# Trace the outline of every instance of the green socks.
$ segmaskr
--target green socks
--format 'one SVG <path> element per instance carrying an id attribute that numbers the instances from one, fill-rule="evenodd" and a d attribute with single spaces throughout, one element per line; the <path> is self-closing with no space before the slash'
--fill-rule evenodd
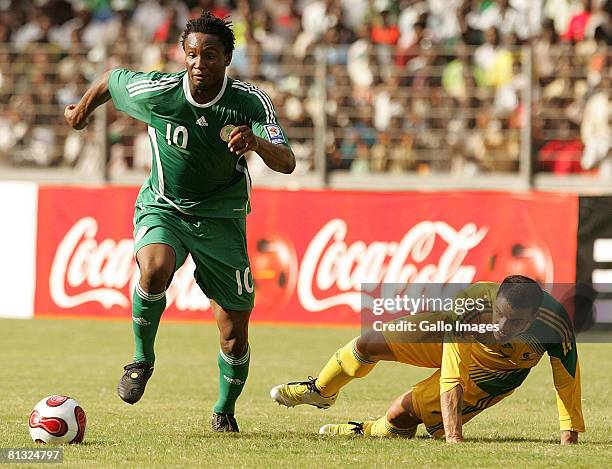
<path id="1" fill-rule="evenodd" d="M 166 305 L 166 300 L 165 291 L 153 294 L 145 292 L 138 283 L 133 293 L 132 306 L 132 313 L 133 327 L 135 342 L 135 350 L 134 361 L 138 362 L 143 361 L 153 365 L 155 361 L 154 344 L 157 331 L 161 317 Z"/>
<path id="2" fill-rule="evenodd" d="M 166 305 L 166 297 L 165 292 L 155 293 L 146 293 L 138 283 L 133 293 L 132 308 L 132 315 L 135 344 L 134 362 L 139 362 L 143 361 L 153 365 L 155 361 L 154 344 L 156 335 L 161 317 Z M 228 355 L 220 351 L 218 356 L 219 378 L 219 396 L 214 408 L 214 413 L 234 414 L 235 403 L 241 393 L 247 379 L 250 360 L 250 349 L 247 345 L 247 351 L 240 357 Z"/>
<path id="3" fill-rule="evenodd" d="M 235 402 L 241 393 L 246 381 L 248 374 L 250 359 L 250 349 L 247 345 L 247 349 L 243 356 L 239 357 L 230 356 L 220 351 L 218 357 L 218 365 L 220 373 L 219 378 L 219 397 L 213 408 L 215 413 L 221 413 L 234 414 L 235 406 Z"/>

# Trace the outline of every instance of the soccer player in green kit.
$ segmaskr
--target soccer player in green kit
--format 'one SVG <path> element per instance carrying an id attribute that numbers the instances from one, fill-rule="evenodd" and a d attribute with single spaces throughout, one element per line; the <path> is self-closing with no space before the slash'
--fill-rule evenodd
<path id="1" fill-rule="evenodd" d="M 79 130 L 88 125 L 88 117 L 96 107 L 112 99 L 116 108 L 147 124 L 153 155 L 152 172 L 142 186 L 136 202 L 134 222 L 135 255 L 140 271 L 140 279 L 133 294 L 132 313 L 135 348 L 134 362 L 128 365 L 118 385 L 118 395 L 127 403 L 134 404 L 141 398 L 155 365 L 154 341 L 161 316 L 166 305 L 165 292 L 174 274 L 190 252 L 196 265 L 195 280 L 210 300 L 220 333 L 219 371 L 219 396 L 213 410 L 212 427 L 215 431 L 239 432 L 234 415 L 235 403 L 245 384 L 249 366 L 248 323 L 254 300 L 253 283 L 246 246 L 246 216 L 250 210 L 249 199 L 251 184 L 245 157 L 247 151 L 256 151 L 270 169 L 287 174 L 295 169 L 295 158 L 278 122 L 270 97 L 253 85 L 228 78 L 226 71 L 232 57 L 234 37 L 230 22 L 205 12 L 198 18 L 188 21 L 181 40 L 185 55 L 185 71 L 172 74 L 156 72 L 145 73 L 119 69 L 106 72 L 88 89 L 78 104 L 67 105 L 64 118 L 72 128 Z"/>

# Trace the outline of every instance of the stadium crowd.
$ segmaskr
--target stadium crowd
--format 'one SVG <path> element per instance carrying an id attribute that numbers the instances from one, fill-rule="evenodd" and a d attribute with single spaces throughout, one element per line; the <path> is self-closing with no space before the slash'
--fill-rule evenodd
<path id="1" fill-rule="evenodd" d="M 198 16 L 204 8 L 221 17 L 231 16 L 237 43 L 230 72 L 233 76 L 256 83 L 271 96 L 298 160 L 298 172 L 305 173 L 314 167 L 316 129 L 322 129 L 327 166 L 357 174 L 376 172 L 450 173 L 464 175 L 517 170 L 523 132 L 530 115 L 530 149 L 537 157 L 538 169 L 555 173 L 602 172 L 610 175 L 610 58 L 612 0 L 143 0 L 0 0 L 0 165 L 75 166 L 86 172 L 96 171 L 95 132 L 72 133 L 60 122 L 64 106 L 77 100 L 87 84 L 103 68 L 126 66 L 136 69 L 174 71 L 182 69 L 182 53 L 178 41 L 187 17 Z M 151 163 L 146 128 L 110 107 L 108 111 L 109 170 L 112 175 L 128 168 L 145 168 Z M 527 108 L 524 99 L 531 95 L 532 105 Z"/>

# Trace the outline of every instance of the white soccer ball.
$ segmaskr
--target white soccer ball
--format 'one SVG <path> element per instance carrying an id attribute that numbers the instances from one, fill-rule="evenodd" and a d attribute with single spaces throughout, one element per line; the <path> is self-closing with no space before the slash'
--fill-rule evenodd
<path id="1" fill-rule="evenodd" d="M 76 400 L 67 396 L 53 395 L 44 398 L 36 405 L 30 415 L 29 422 L 29 431 L 33 440 L 38 443 L 49 443 L 53 444 L 70 443 L 81 443 L 84 437 L 87 419 L 84 411 Z"/>

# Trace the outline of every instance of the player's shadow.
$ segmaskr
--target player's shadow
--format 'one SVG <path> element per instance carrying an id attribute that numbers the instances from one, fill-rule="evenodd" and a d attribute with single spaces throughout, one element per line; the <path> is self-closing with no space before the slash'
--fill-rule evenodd
<path id="1" fill-rule="evenodd" d="M 478 437 L 469 439 L 470 442 L 487 443 L 497 443 L 501 442 L 514 443 L 534 443 L 555 444 L 559 444 L 559 439 L 551 438 L 544 438 L 522 437 L 503 436 L 501 437 Z"/>
<path id="2" fill-rule="evenodd" d="M 270 439 L 270 432 L 263 430 L 256 430 L 247 432 L 233 433 L 218 433 L 206 430 L 202 431 L 189 432 L 186 436 L 189 439 L 210 439 L 212 440 L 222 438 L 237 438 L 243 440 L 254 440 Z M 324 437 L 315 432 L 303 431 L 288 431 L 283 433 L 283 437 L 289 439 L 299 438 L 301 440 L 321 441 Z"/>
<path id="3" fill-rule="evenodd" d="M 115 442 L 111 440 L 95 440 L 87 439 L 82 442 L 78 444 L 78 447 L 93 447 L 91 448 L 100 447 L 105 447 L 112 446 L 119 443 L 120 442 Z"/>
<path id="4" fill-rule="evenodd" d="M 248 432 L 232 433 L 217 433 L 206 430 L 202 431 L 191 432 L 187 434 L 187 439 L 196 439 L 217 440 L 220 438 L 235 438 L 254 441 L 270 439 L 270 432 L 263 430 L 252 430 Z M 559 438 L 534 438 L 519 436 L 500 436 L 498 437 L 477 437 L 466 440 L 469 443 L 536 443 L 548 445 L 559 445 Z M 327 441 L 336 441 L 335 437 L 332 437 L 305 430 L 295 431 L 283 432 L 283 439 L 296 439 L 322 442 Z M 582 443 L 591 446 L 610 446 L 611 441 L 594 440 L 579 441 L 578 446 Z M 415 435 L 412 440 L 437 442 L 444 443 L 443 439 L 435 439 L 428 435 Z M 355 435 L 354 437 L 345 437 L 349 442 L 351 439 L 358 440 L 364 437 Z M 281 439 L 278 444 L 280 445 L 284 444 Z"/>
<path id="5" fill-rule="evenodd" d="M 535 443 L 559 445 L 560 443 L 559 438 L 540 438 L 512 436 L 502 436 L 500 437 L 483 437 L 469 438 L 468 442 L 483 443 Z M 582 443 L 590 445 L 602 445 L 609 446 L 612 441 L 592 440 L 588 439 L 579 441 L 579 444 Z"/>

